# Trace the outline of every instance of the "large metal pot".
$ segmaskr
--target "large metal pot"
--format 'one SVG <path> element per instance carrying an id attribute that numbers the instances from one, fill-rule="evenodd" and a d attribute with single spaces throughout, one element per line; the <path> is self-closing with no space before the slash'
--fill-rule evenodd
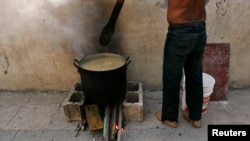
<path id="1" fill-rule="evenodd" d="M 85 57 L 79 61 L 75 59 L 74 64 L 78 69 L 79 74 L 80 72 L 82 86 L 84 94 L 87 100 L 98 103 L 105 104 L 113 104 L 120 100 L 124 98 L 127 91 L 127 67 L 131 60 L 128 56 L 126 59 L 120 55 L 111 53 L 99 53 L 91 55 Z"/>

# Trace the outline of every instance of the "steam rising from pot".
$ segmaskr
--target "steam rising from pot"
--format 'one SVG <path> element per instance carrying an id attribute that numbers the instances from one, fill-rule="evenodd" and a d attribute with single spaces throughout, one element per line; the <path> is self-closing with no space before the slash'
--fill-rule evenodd
<path id="1" fill-rule="evenodd" d="M 37 48 L 43 49 L 52 48 L 51 50 L 56 49 L 62 49 L 65 53 L 72 54 L 71 50 L 74 54 L 73 58 L 80 58 L 87 54 L 94 52 L 96 52 L 98 45 L 98 39 L 102 24 L 98 25 L 97 21 L 100 17 L 100 12 L 97 6 L 95 1 L 73 0 L 36 0 L 30 1 L 24 0 L 20 0 L 17 2 L 14 0 L 10 0 L 5 2 L 0 2 L 3 4 L 0 10 L 3 20 L 0 21 L 0 25 L 1 25 L 3 29 L 8 29 L 4 36 L 11 37 L 12 41 L 18 42 L 14 40 L 24 40 L 26 43 L 31 44 L 30 42 L 36 43 Z M 100 27 L 99 31 L 93 23 Z M 20 37 L 20 33 L 24 39 L 16 39 Z M 18 46 L 27 46 L 22 44 Z"/>

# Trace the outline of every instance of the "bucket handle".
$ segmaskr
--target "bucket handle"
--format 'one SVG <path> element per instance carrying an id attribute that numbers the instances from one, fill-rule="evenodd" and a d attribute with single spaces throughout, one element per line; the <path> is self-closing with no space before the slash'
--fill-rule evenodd
<path id="1" fill-rule="evenodd" d="M 80 64 L 79 66 L 80 62 L 76 59 L 74 59 L 74 63 L 73 61 L 74 66 L 80 70 Z"/>
<path id="2" fill-rule="evenodd" d="M 129 57 L 126 58 L 126 63 L 125 63 L 127 67 L 131 62 L 131 58 Z"/>

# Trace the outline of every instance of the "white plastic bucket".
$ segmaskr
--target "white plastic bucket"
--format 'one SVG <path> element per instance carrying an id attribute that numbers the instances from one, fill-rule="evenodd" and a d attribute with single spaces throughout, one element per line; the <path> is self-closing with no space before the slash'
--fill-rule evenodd
<path id="1" fill-rule="evenodd" d="M 215 79 L 210 75 L 206 73 L 203 73 L 203 90 L 204 94 L 208 93 L 213 92 L 214 85 L 215 83 Z"/>
<path id="2" fill-rule="evenodd" d="M 203 101 L 202 110 L 202 114 L 206 113 L 208 106 L 209 100 L 210 102 L 210 97 L 212 93 L 214 88 L 215 80 L 212 76 L 206 73 L 203 73 Z M 185 85 L 183 82 L 182 87 L 182 110 L 184 111 L 188 111 L 188 109 L 186 105 L 186 96 Z M 184 82 L 185 80 L 185 76 L 183 81 Z"/>

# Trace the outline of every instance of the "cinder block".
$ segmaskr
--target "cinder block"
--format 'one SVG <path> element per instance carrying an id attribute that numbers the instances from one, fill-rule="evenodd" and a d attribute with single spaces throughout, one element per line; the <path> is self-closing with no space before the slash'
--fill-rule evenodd
<path id="1" fill-rule="evenodd" d="M 66 118 L 67 121 L 81 121 L 83 119 L 82 115 L 84 100 L 85 100 L 83 92 L 79 91 L 71 91 L 67 96 L 63 104 L 64 111 Z"/>
<path id="2" fill-rule="evenodd" d="M 129 83 L 128 81 L 128 88 L 125 99 L 123 102 L 123 111 L 125 119 L 127 120 L 142 121 L 143 119 L 143 95 L 142 84 L 139 82 L 134 82 L 130 81 Z"/>

